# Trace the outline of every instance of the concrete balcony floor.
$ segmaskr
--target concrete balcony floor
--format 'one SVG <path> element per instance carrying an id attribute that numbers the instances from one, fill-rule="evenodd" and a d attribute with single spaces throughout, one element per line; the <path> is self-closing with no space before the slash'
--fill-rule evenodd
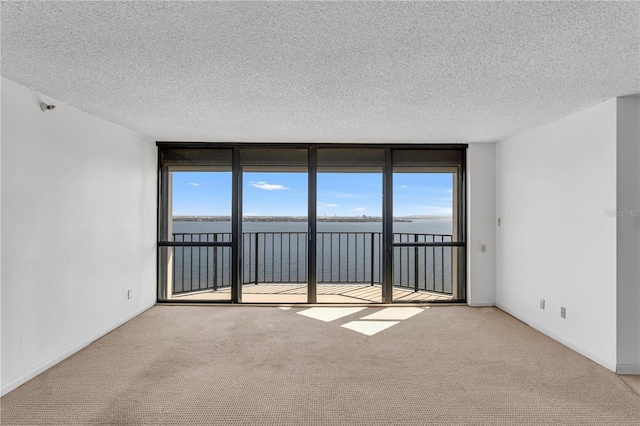
<path id="1" fill-rule="evenodd" d="M 242 303 L 307 303 L 307 284 L 244 284 L 242 288 Z M 317 303 L 381 303 L 382 290 L 380 285 L 358 284 L 343 284 L 317 284 Z M 397 302 L 426 302 L 451 300 L 452 296 L 422 291 L 416 292 L 410 289 L 400 288 L 394 288 L 393 300 Z M 170 301 L 228 301 L 231 297 L 230 286 L 214 291 L 208 291 L 172 297 Z"/>

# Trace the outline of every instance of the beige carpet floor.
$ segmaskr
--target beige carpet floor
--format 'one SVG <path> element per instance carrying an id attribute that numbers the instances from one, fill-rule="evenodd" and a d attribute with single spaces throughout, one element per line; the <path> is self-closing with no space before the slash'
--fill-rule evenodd
<path id="1" fill-rule="evenodd" d="M 363 318 L 384 308 L 371 307 L 328 322 L 300 314 L 306 307 L 284 310 L 272 307 L 157 306 L 0 399 L 2 425 L 357 425 L 427 425 L 431 424 L 508 425 L 637 425 L 640 418 L 640 397 L 613 373 L 494 308 L 430 307 L 369 337 L 341 325 L 372 322 Z M 385 310 L 382 322 L 394 316 Z"/>

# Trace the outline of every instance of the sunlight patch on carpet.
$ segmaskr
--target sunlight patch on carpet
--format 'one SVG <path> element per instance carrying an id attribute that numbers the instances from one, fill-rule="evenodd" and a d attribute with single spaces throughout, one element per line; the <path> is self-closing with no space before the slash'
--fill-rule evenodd
<path id="1" fill-rule="evenodd" d="M 352 321 L 341 326 L 348 329 L 368 336 L 372 336 L 399 323 L 399 321 Z"/>
<path id="2" fill-rule="evenodd" d="M 338 307 L 317 307 L 298 312 L 296 314 L 302 315 L 325 322 L 329 322 L 354 314 L 367 308 L 364 307 L 344 308 Z"/>
<path id="3" fill-rule="evenodd" d="M 424 311 L 424 309 L 416 307 L 390 307 L 378 311 L 362 318 L 364 320 L 402 320 L 410 318 Z"/>

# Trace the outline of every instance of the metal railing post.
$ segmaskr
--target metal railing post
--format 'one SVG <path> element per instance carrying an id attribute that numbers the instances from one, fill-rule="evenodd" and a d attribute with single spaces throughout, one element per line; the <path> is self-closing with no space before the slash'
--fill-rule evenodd
<path id="1" fill-rule="evenodd" d="M 370 250 L 371 254 L 370 268 L 371 276 L 371 286 L 373 286 L 375 281 L 374 274 L 375 245 L 374 244 L 374 234 L 372 231 L 370 240 L 371 242 L 371 246 Z"/>
<path id="2" fill-rule="evenodd" d="M 255 275 L 255 279 L 254 284 L 258 286 L 259 278 L 259 274 L 258 270 L 259 266 L 259 251 L 258 246 L 259 242 L 258 238 L 259 234 L 258 232 L 255 233 L 254 242 L 255 246 L 254 251 L 254 261 Z"/>
<path id="3" fill-rule="evenodd" d="M 419 248 L 416 246 L 414 249 L 414 292 L 418 292 L 419 288 L 418 277 L 418 256 Z M 414 234 L 414 242 L 418 243 L 418 234 Z"/>
<path id="4" fill-rule="evenodd" d="M 218 288 L 218 284 L 217 275 L 218 266 L 217 261 L 218 247 L 214 247 L 213 250 L 213 288 L 215 292 Z M 217 242 L 218 238 L 217 237 L 218 234 L 213 234 L 213 238 L 214 242 Z"/>

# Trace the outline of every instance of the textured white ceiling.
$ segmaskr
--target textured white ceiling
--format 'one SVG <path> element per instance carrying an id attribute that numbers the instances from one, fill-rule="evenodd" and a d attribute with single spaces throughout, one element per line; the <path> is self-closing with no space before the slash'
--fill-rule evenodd
<path id="1" fill-rule="evenodd" d="M 461 142 L 494 141 L 539 124 L 548 122 L 613 97 L 640 92 L 640 3 L 636 2 L 330 2 L 2 2 L 2 75 L 87 112 L 156 140 L 208 141 L 391 142 Z"/>

